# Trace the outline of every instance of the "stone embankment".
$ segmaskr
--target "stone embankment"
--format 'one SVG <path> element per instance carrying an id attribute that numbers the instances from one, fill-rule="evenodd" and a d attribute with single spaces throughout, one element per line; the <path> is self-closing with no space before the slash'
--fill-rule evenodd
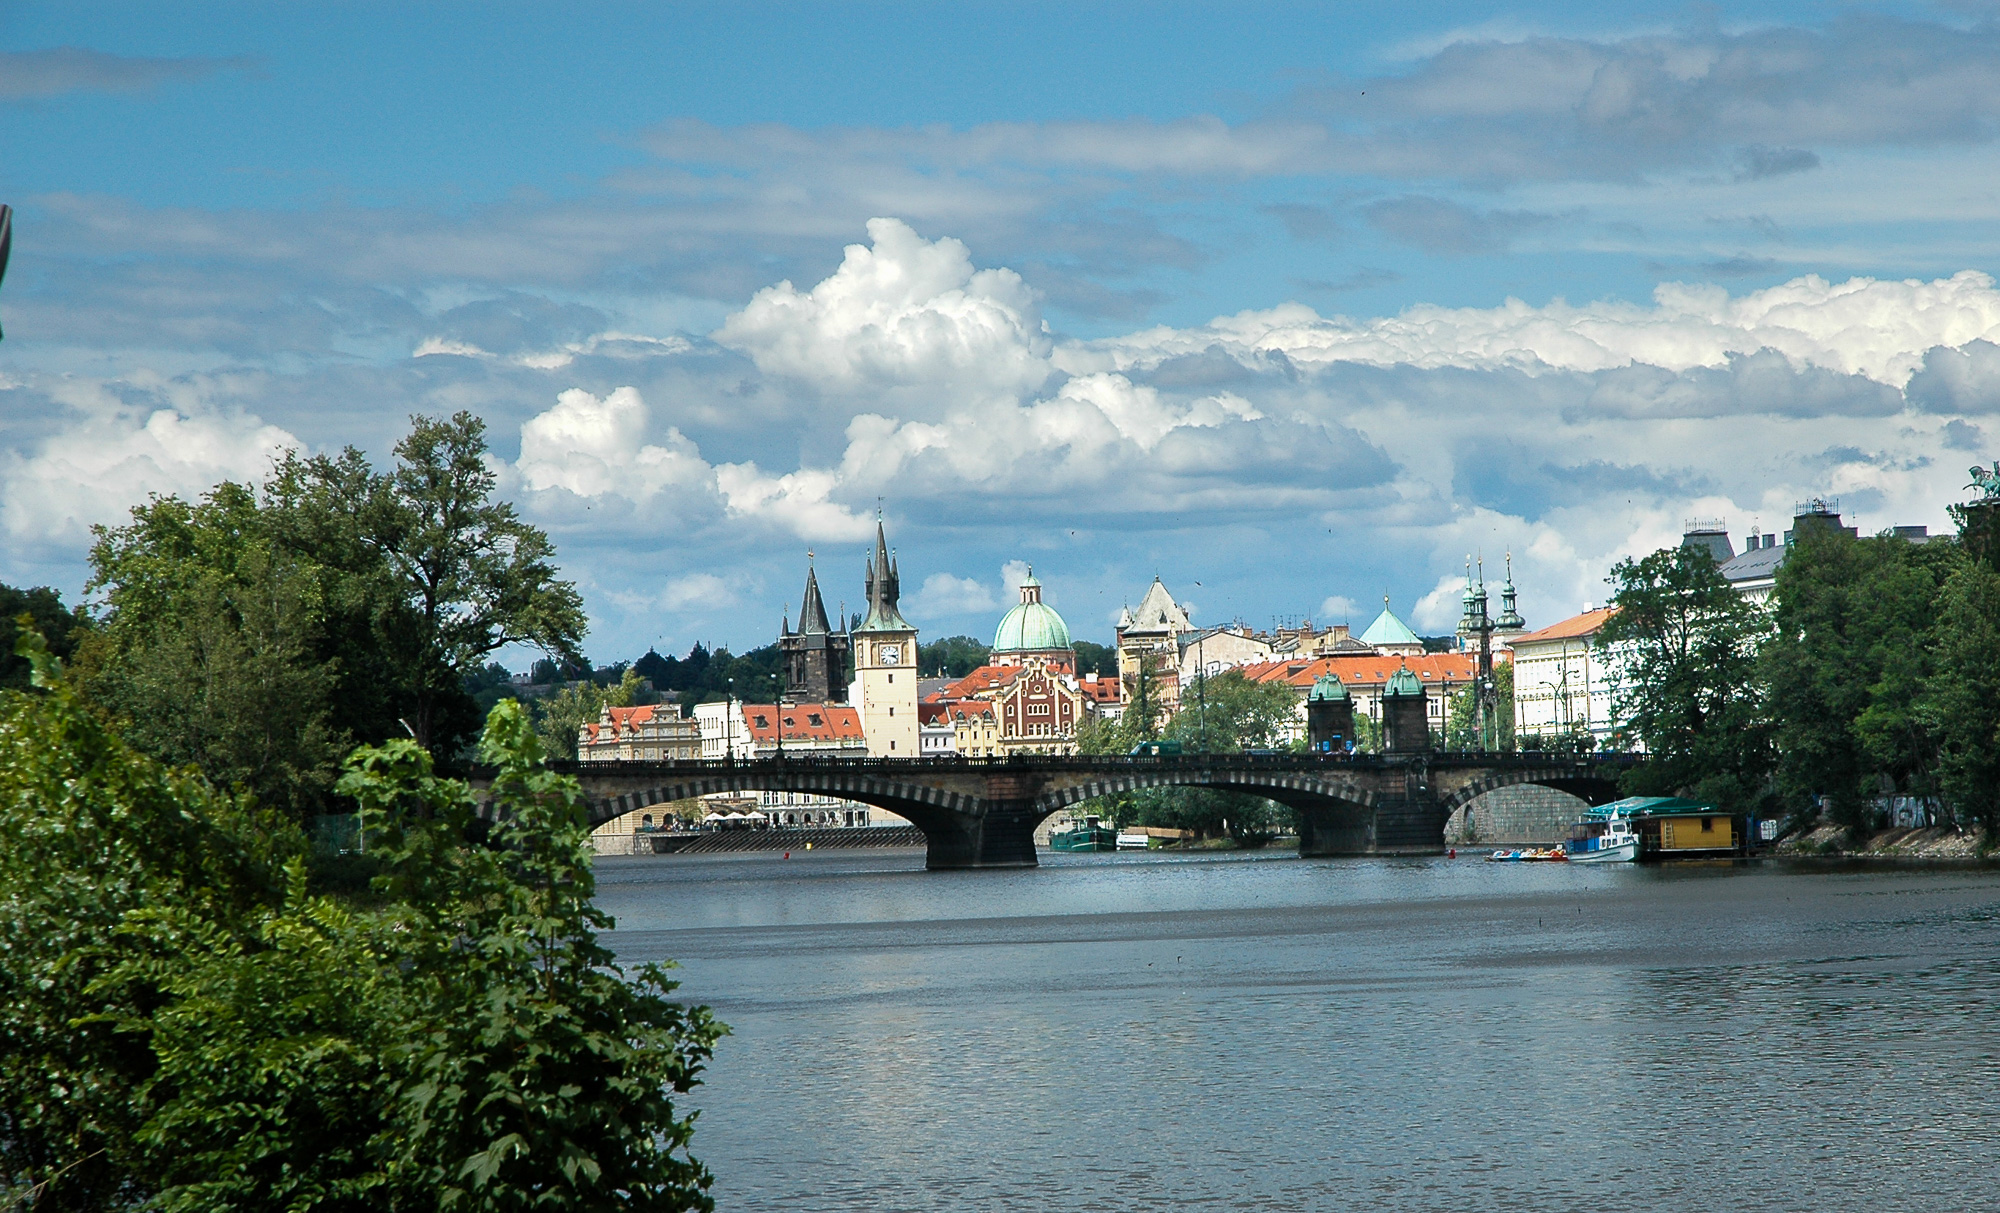
<path id="1" fill-rule="evenodd" d="M 1851 840 L 1844 826 L 1823 825 L 1788 838 L 1778 844 L 1771 853 L 1783 856 L 1921 861 L 1978 861 L 1993 857 L 1981 849 L 1978 832 L 1944 827 L 1893 829 L 1877 833 L 1857 843 Z"/>

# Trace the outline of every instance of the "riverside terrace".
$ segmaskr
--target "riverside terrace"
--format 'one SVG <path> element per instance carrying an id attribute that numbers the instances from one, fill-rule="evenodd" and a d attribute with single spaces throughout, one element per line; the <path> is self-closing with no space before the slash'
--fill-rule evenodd
<path id="1" fill-rule="evenodd" d="M 1413 754 L 1339 756 L 1305 753 L 1216 753 L 1151 757 L 1051 756 L 910 759 L 790 757 L 743 760 L 555 764 L 578 778 L 590 800 L 592 826 L 644 807 L 715 793 L 771 790 L 831 795 L 887 809 L 918 825 L 928 839 L 928 869 L 1037 866 L 1032 831 L 1048 815 L 1090 798 L 1152 787 L 1201 786 L 1250 793 L 1298 809 L 1301 854 L 1314 856 L 1442 853 L 1445 823 L 1454 810 L 1489 790 L 1520 784 L 1540 784 L 1601 805 L 1619 797 L 1616 776 L 1634 758 L 1492 753 L 1421 752 Z M 483 792 L 494 772 L 473 771 L 472 787 Z"/>

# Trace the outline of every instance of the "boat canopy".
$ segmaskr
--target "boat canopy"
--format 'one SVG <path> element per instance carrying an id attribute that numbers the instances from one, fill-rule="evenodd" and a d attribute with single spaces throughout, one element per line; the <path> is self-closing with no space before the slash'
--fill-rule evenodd
<path id="1" fill-rule="evenodd" d="M 1637 818 L 1729 816 L 1714 804 L 1676 797 L 1641 796 L 1626 798 L 1603 805 L 1590 806 L 1585 811 L 1585 820 L 1603 820 L 1615 815 Z"/>

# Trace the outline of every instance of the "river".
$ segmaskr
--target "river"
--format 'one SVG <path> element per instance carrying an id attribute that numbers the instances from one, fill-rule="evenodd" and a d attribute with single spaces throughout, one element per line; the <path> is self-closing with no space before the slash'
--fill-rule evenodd
<path id="1" fill-rule="evenodd" d="M 1448 859 L 1307 861 L 1288 854 L 1048 855 L 1039 870 L 924 873 L 920 852 L 819 851 L 814 854 L 600 859 L 599 903 L 619 920 L 609 940 L 624 961 L 678 959 L 685 997 L 709 1004 L 733 1028 L 691 1103 L 702 1110 L 694 1150 L 714 1171 L 721 1210 L 1116 1210 L 1181 1208 L 1379 1210 L 1959 1210 L 2000 1206 L 2000 870 L 1840 871 L 1781 865 L 1568 867 Z"/>

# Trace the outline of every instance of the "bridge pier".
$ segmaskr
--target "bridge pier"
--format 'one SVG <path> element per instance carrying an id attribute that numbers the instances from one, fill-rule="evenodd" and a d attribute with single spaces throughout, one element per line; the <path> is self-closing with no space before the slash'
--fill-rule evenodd
<path id="1" fill-rule="evenodd" d="M 988 801 L 984 812 L 976 815 L 959 813 L 928 815 L 917 823 L 927 836 L 926 869 L 933 870 L 1000 868 L 1031 868 L 1039 865 L 1032 834 L 1045 813 L 1036 811 L 1031 801 Z"/>

